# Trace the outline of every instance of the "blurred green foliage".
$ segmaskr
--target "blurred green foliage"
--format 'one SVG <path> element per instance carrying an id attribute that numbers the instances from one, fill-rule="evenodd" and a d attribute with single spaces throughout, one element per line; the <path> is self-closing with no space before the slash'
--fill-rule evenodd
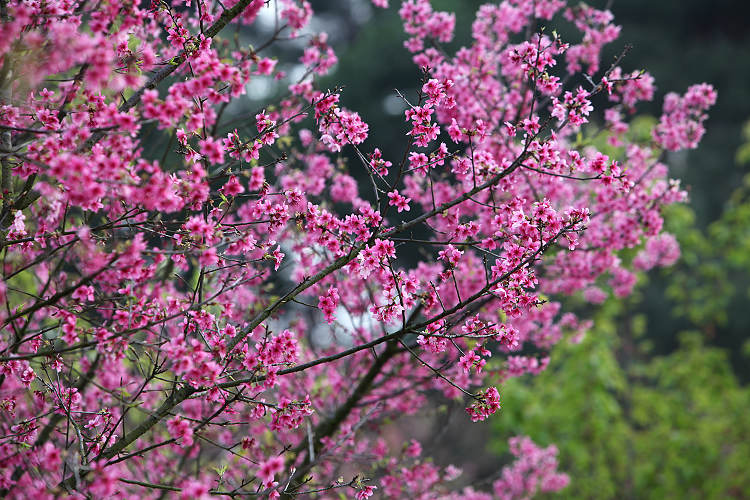
<path id="1" fill-rule="evenodd" d="M 689 319 L 690 323 L 708 335 L 720 337 L 727 332 L 734 332 L 738 342 L 747 342 L 747 334 L 750 321 L 747 312 L 747 306 L 750 299 L 750 174 L 744 177 L 728 198 L 720 217 L 703 230 L 696 227 L 694 214 L 688 206 L 672 206 L 666 215 L 667 229 L 676 235 L 681 244 L 682 260 L 670 274 L 666 293 L 675 305 L 675 315 Z M 746 142 L 738 148 L 737 159 L 740 165 L 750 163 L 750 122 L 743 128 L 743 136 Z M 747 370 L 739 370 L 743 376 L 747 376 Z"/>
<path id="2" fill-rule="evenodd" d="M 632 316 L 629 302 L 609 300 L 595 316 L 595 326 L 580 344 L 562 343 L 555 349 L 550 367 L 538 377 L 512 379 L 503 386 L 503 412 L 494 422 L 493 449 L 501 454 L 508 436 L 523 434 L 542 444 L 556 443 L 560 450 L 561 469 L 571 475 L 572 483 L 561 495 L 565 498 L 655 498 L 750 498 L 750 476 L 745 472 L 750 459 L 750 420 L 746 417 L 750 402 L 750 390 L 738 383 L 723 349 L 706 346 L 700 333 L 694 331 L 681 334 L 679 348 L 667 356 L 649 357 L 648 342 L 643 341 L 646 325 L 643 316 Z"/>

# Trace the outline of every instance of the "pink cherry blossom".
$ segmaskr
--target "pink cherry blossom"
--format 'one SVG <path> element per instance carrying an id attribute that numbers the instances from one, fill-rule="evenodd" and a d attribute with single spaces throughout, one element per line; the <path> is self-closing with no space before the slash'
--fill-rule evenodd
<path id="1" fill-rule="evenodd" d="M 425 0 L 404 0 L 394 7 L 403 25 L 405 52 L 421 75 L 398 94 L 407 110 L 391 124 L 403 132 L 402 143 L 377 145 L 363 110 L 348 109 L 346 85 L 320 86 L 339 59 L 307 0 L 211 0 L 139 3 L 7 0 L 0 25 L 0 133 L 3 145 L 2 275 L 0 289 L 0 495 L 4 498 L 117 498 L 253 496 L 293 498 L 314 491 L 321 496 L 476 499 L 522 498 L 563 489 L 570 479 L 558 471 L 557 452 L 519 436 L 510 442 L 514 460 L 493 484 L 458 490 L 459 468 L 438 466 L 405 426 L 402 444 L 385 439 L 405 414 L 421 416 L 442 400 L 463 402 L 466 422 L 485 420 L 502 410 L 506 379 L 539 374 L 554 362 L 557 342 L 580 340 L 592 322 L 565 309 L 560 297 L 573 294 L 592 304 L 631 293 L 640 271 L 673 264 L 679 256 L 677 241 L 663 230 L 663 208 L 687 197 L 662 160 L 663 152 L 697 147 L 717 92 L 708 84 L 693 85 L 682 95 L 667 93 L 662 115 L 647 140 L 631 141 L 631 117 L 656 94 L 654 78 L 644 71 L 628 72 L 601 60 L 602 49 L 620 35 L 611 12 L 563 0 L 507 0 L 480 6 L 463 46 L 452 44 L 457 17 Z M 611 147 L 578 146 L 594 117 L 602 117 Z M 242 107 L 256 80 L 274 91 L 256 110 Z M 252 41 L 232 42 L 235 31 Z M 372 0 L 383 9 L 395 2 Z"/>

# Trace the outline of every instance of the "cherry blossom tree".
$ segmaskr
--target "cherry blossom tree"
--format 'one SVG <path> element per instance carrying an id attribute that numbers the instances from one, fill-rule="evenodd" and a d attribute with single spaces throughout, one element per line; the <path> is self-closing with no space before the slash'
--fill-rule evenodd
<path id="1" fill-rule="evenodd" d="M 591 302 L 628 294 L 636 280 L 631 269 L 671 263 L 679 253 L 673 238 L 662 232 L 661 207 L 686 199 L 677 181 L 668 179 L 664 152 L 696 147 L 716 92 L 706 83 L 666 97 L 663 116 L 648 139 L 629 134 L 629 120 L 639 101 L 653 99 L 654 83 L 648 73 L 621 69 L 626 50 L 613 62 L 601 63 L 601 49 L 620 35 L 609 11 L 558 0 L 508 0 L 479 8 L 468 45 L 453 51 L 454 14 L 434 10 L 428 0 L 405 0 L 398 8 L 419 81 L 415 95 L 399 94 L 406 108 L 403 144 L 370 144 L 364 118 L 340 104 L 341 89 L 320 89 L 318 82 L 338 61 L 324 34 L 310 32 L 311 6 L 306 0 L 203 0 L 141 4 L 125 0 L 0 0 L 0 120 L 2 173 L 0 319 L 0 487 L 7 498 L 113 498 L 306 497 L 504 499 L 563 489 L 569 478 L 558 472 L 555 447 L 543 449 L 521 436 L 510 443 L 517 461 L 500 471 L 489 489 L 454 487 L 461 470 L 432 463 L 415 440 L 396 447 L 383 438 L 382 427 L 404 415 L 427 412 L 438 398 L 464 401 L 467 421 L 483 420 L 501 408 L 503 379 L 544 370 L 553 344 L 582 336 L 590 323 L 562 309 L 555 297 L 578 293 Z M 257 78 L 284 89 L 284 97 L 252 112 L 240 105 L 250 83 Z M 304 46 L 295 62 L 305 70 L 292 72 L 268 52 L 290 41 Z M 253 33 L 260 17 L 273 21 L 273 34 L 251 47 L 238 34 Z M 566 41 L 553 28 L 559 24 L 580 33 Z M 241 120 L 229 120 L 228 111 L 240 109 Z M 388 8 L 388 0 L 372 0 L 377 7 Z"/>

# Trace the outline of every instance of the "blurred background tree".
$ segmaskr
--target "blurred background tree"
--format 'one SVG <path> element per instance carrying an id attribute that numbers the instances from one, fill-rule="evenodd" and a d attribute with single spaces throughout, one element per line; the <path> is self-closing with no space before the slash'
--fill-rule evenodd
<path id="1" fill-rule="evenodd" d="M 690 206 L 671 207 L 669 217 L 669 229 L 680 237 L 683 257 L 670 278 L 666 294 L 676 304 L 675 311 L 680 317 L 686 319 L 718 344 L 735 347 L 730 341 L 747 342 L 747 333 L 750 329 L 750 317 L 747 313 L 747 307 L 750 296 L 750 174 L 746 174 L 724 204 L 724 210 L 718 218 L 703 229 L 696 222 L 697 217 Z M 745 142 L 737 149 L 736 160 L 738 166 L 746 168 L 750 163 L 750 121 L 741 130 Z M 746 381 L 748 376 L 747 367 L 737 370 Z M 746 349 L 734 349 L 734 355 L 741 356 Z M 737 335 L 737 339 L 727 338 L 727 334 Z"/>

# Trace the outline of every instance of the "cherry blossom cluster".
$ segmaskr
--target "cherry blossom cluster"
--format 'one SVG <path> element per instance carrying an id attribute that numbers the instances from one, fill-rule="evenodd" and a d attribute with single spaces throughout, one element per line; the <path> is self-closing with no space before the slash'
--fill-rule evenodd
<path id="1" fill-rule="evenodd" d="M 706 112 L 716 101 L 717 95 L 713 87 L 707 84 L 692 85 L 682 97 L 675 93 L 670 93 L 665 97 L 663 113 L 659 124 L 654 130 L 654 139 L 657 144 L 670 151 L 696 148 L 705 131 L 703 123 L 708 117 Z"/>
<path id="2" fill-rule="evenodd" d="M 558 450 L 554 445 L 544 448 L 539 447 L 529 437 L 515 437 L 510 439 L 509 444 L 511 453 L 516 457 L 516 461 L 510 466 L 503 468 L 501 478 L 493 483 L 493 489 L 498 499 L 507 500 L 532 497 L 537 491 L 546 492 L 558 491 L 566 486 L 570 480 L 567 475 L 557 472 L 558 461 L 556 457 Z"/>
<path id="3" fill-rule="evenodd" d="M 338 62 L 325 34 L 312 30 L 313 6 L 306 0 L 192 0 L 169 2 L 4 1 L 0 29 L 0 251 L 3 257 L 0 303 L 0 496 L 11 498 L 208 498 L 229 496 L 351 498 L 523 498 L 564 488 L 569 479 L 558 472 L 555 447 L 541 449 L 525 437 L 510 441 L 515 461 L 486 492 L 461 487 L 459 468 L 436 465 L 397 423 L 406 414 L 429 418 L 437 402 L 465 408 L 464 419 L 480 422 L 503 410 L 501 383 L 509 377 L 538 374 L 554 361 L 554 346 L 561 341 L 579 342 L 591 323 L 562 308 L 561 295 L 577 295 L 592 303 L 631 292 L 638 271 L 673 264 L 680 254 L 675 239 L 662 231 L 662 208 L 687 196 L 663 163 L 663 152 L 696 147 L 716 93 L 709 84 L 692 86 L 684 96 L 669 93 L 651 141 L 630 142 L 628 121 L 640 101 L 654 99 L 654 80 L 644 71 L 626 71 L 624 56 L 609 68 L 600 64 L 601 49 L 620 34 L 610 11 L 558 0 L 508 0 L 479 7 L 468 46 L 454 47 L 455 15 L 435 10 L 428 0 L 405 0 L 397 6 L 414 66 L 414 89 L 397 91 L 405 106 L 402 144 L 373 144 L 363 116 L 341 105 L 342 88 L 322 88 L 319 82 Z M 254 80 L 275 88 L 277 97 L 250 111 L 241 104 Z M 575 35 L 564 41 L 553 27 L 559 23 Z M 591 122 L 598 124 L 593 136 L 578 133 Z M 404 447 L 385 440 L 385 435 L 403 438 Z M 600 137 L 615 147 L 599 152 Z"/>

